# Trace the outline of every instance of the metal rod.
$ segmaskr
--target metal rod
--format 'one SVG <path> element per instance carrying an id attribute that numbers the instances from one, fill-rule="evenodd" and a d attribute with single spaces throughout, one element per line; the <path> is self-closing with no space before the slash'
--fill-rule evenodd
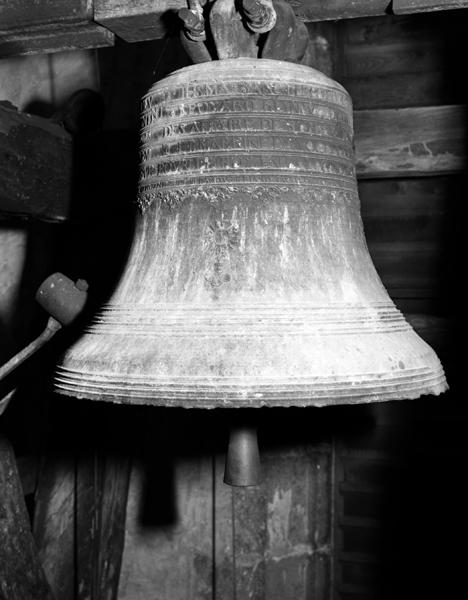
<path id="1" fill-rule="evenodd" d="M 22 364 L 54 336 L 62 327 L 62 326 L 57 320 L 50 316 L 46 327 L 40 335 L 27 346 L 10 359 L 7 363 L 0 367 L 0 382 Z"/>
<path id="2" fill-rule="evenodd" d="M 200 6 L 200 10 L 184 8 L 182 8 L 177 12 L 184 25 L 184 32 L 188 38 L 194 41 L 204 41 L 206 38 L 204 17 Z"/>
<path id="3" fill-rule="evenodd" d="M 187 36 L 185 32 L 181 30 L 180 35 L 180 40 L 183 47 L 192 61 L 196 64 L 212 61 L 212 58 L 206 46 L 203 41 L 195 41 Z"/>

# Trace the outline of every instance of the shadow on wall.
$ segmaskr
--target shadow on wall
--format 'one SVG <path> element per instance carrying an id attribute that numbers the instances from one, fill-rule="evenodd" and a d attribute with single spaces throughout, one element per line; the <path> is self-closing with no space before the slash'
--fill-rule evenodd
<path id="1" fill-rule="evenodd" d="M 88 280 L 93 289 L 94 307 L 108 295 L 119 275 L 131 238 L 133 227 L 133 204 L 137 166 L 135 135 L 131 135 L 103 140 L 96 132 L 96 122 L 91 128 L 87 121 L 94 116 L 91 109 L 79 126 L 81 133 L 74 136 L 72 214 L 68 224 L 13 219 L 3 220 L 0 226 L 1 269 L 0 317 L 1 329 L 0 355 L 4 361 L 32 340 L 45 326 L 47 317 L 33 299 L 39 285 L 50 273 L 59 270 L 74 279 L 83 278 Z M 47 118 L 53 115 L 63 120 L 57 112 L 76 89 L 97 87 L 98 77 L 94 52 L 74 52 L 1 60 L 0 65 L 0 99 L 6 99 L 21 109 Z M 20 388 L 2 419 L 1 425 L 17 443 L 14 449 L 37 454 L 42 444 L 44 422 L 36 417 L 43 412 L 47 395 L 47 382 L 57 356 L 78 332 L 72 329 L 51 344 L 41 355 L 41 361 L 31 360 L 31 369 L 21 370 L 15 374 L 14 381 Z M 123 142 L 125 149 L 122 153 L 118 148 Z"/>

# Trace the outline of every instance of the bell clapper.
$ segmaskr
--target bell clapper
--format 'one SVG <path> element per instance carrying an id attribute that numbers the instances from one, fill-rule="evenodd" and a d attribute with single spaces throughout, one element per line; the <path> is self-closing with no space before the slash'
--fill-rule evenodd
<path id="1" fill-rule="evenodd" d="M 237 422 L 231 426 L 230 430 L 228 448 L 225 466 L 224 481 L 227 485 L 245 487 L 259 485 L 260 479 L 260 460 L 256 425 L 251 422 Z"/>

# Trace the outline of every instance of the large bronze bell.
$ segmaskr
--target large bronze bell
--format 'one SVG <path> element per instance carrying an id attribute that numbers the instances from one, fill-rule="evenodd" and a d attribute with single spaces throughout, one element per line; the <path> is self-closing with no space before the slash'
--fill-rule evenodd
<path id="1" fill-rule="evenodd" d="M 419 338 L 392 303 L 377 274 L 369 256 L 360 215 L 353 156 L 352 104 L 349 95 L 339 84 L 312 68 L 279 61 L 241 58 L 200 64 L 181 69 L 154 85 L 143 101 L 142 158 L 139 203 L 141 210 L 128 264 L 116 291 L 77 343 L 69 349 L 56 375 L 55 387 L 61 393 L 90 399 L 169 406 L 204 407 L 315 406 L 413 398 L 446 390 L 444 372 L 434 351 Z"/>

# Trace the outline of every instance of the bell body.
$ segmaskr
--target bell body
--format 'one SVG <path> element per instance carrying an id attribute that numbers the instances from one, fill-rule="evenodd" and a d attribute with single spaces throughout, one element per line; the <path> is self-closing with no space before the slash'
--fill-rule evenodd
<path id="1" fill-rule="evenodd" d="M 200 64 L 182 69 L 154 85 L 143 101 L 142 158 L 139 198 L 140 210 L 133 246 L 124 274 L 110 302 L 103 307 L 78 343 L 69 349 L 55 377 L 56 391 L 74 396 L 118 402 L 190 407 L 323 405 L 400 399 L 440 393 L 446 389 L 443 370 L 433 350 L 419 338 L 392 303 L 372 264 L 363 234 L 352 147 L 352 105 L 349 95 L 340 85 L 312 68 L 273 60 L 235 59 Z"/>

